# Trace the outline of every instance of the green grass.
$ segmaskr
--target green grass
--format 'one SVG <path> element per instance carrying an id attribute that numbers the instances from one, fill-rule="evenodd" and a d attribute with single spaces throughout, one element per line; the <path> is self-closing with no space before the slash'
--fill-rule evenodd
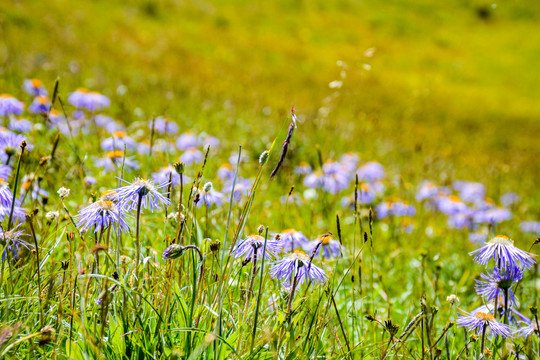
<path id="1" fill-rule="evenodd" d="M 105 112 L 128 125 L 128 132 L 139 141 L 151 138 L 146 124 L 153 116 L 166 115 L 177 121 L 182 131 L 192 130 L 217 136 L 223 144 L 210 152 L 200 182 L 212 181 L 221 188 L 215 172 L 240 146 L 249 160 L 240 168 L 238 176 L 260 181 L 251 201 L 211 209 L 210 214 L 188 202 L 190 183 L 183 190 L 186 220 L 180 243 L 198 245 L 205 259 L 202 281 L 198 255 L 190 250 L 174 261 L 163 261 L 161 254 L 178 232 L 178 226 L 161 212 L 144 211 L 141 220 L 141 253 L 148 261 L 135 271 L 135 227 L 120 239 L 121 267 L 116 264 L 116 237 L 108 239 L 109 250 L 100 250 L 98 274 L 92 274 L 96 238 L 90 233 L 80 236 L 69 218 L 105 190 L 117 187 L 119 172 L 102 174 L 92 161 L 104 155 L 99 145 L 105 133 L 61 137 L 54 159 L 38 168 L 39 159 L 51 154 L 56 131 L 33 129 L 27 136 L 35 148 L 23 158 L 20 177 L 35 171 L 50 194 L 48 202 L 26 198 L 24 208 L 39 210 L 33 219 L 41 264 L 38 280 L 36 252 L 24 252 L 20 261 L 3 261 L 0 289 L 0 356 L 15 358 L 45 357 L 70 358 L 240 358 L 245 359 L 344 358 L 351 348 L 350 358 L 384 358 L 389 332 L 364 318 L 367 314 L 399 325 L 398 337 L 421 309 L 420 298 L 425 294 L 428 308 L 438 306 L 430 339 L 436 340 L 457 311 L 445 301 L 449 294 L 458 294 L 461 309 L 471 310 L 482 304 L 473 287 L 482 269 L 466 254 L 477 247 L 467 239 L 468 232 L 448 229 L 445 217 L 417 205 L 411 234 L 402 231 L 401 219 L 375 220 L 370 230 L 367 205 L 356 214 L 340 205 L 341 197 L 354 193 L 354 186 L 335 196 L 319 191 L 316 199 L 283 206 L 278 199 L 295 186 L 294 194 L 302 195 L 305 188 L 293 169 L 302 160 L 318 168 L 319 160 L 337 159 L 348 150 L 359 154 L 362 161 L 377 160 L 387 167 L 386 195 L 413 202 L 417 185 L 426 178 L 446 186 L 456 179 L 481 181 L 497 204 L 500 194 L 512 190 L 521 195 L 522 200 L 513 210 L 514 218 L 491 229 L 489 234 L 504 233 L 516 240 L 516 245 L 527 250 L 535 238 L 518 230 L 519 221 L 538 219 L 540 208 L 536 180 L 540 174 L 540 121 L 540 67 L 539 3 L 519 0 L 506 3 L 451 1 L 244 1 L 72 1 L 55 0 L 44 2 L 8 1 L 0 4 L 0 93 L 10 93 L 29 103 L 20 86 L 25 78 L 36 77 L 44 81 L 50 93 L 57 77 L 62 101 L 79 85 L 105 93 L 113 102 Z M 272 233 L 294 227 L 312 238 L 329 231 L 337 235 L 336 214 L 340 217 L 342 242 L 347 249 L 346 256 L 332 260 L 314 259 L 331 277 L 326 285 L 303 284 L 294 296 L 292 317 L 287 313 L 289 292 L 268 276 L 269 261 L 255 274 L 252 299 L 245 305 L 253 268 L 229 257 L 227 246 L 263 225 Z M 145 177 L 178 159 L 178 151 L 156 152 L 150 159 L 136 154 L 142 169 L 126 172 L 125 178 Z M 274 180 L 268 178 L 281 150 L 292 105 L 301 118 L 282 168 Z M 528 307 L 537 303 L 538 272 L 530 270 L 519 287 L 520 311 L 530 317 Z M 387 357 L 421 358 L 422 336 L 418 325 L 398 353 L 392 344 Z M 463 330 L 454 325 L 437 346 L 457 357 L 465 342 Z M 256 159 L 274 144 L 267 167 L 261 170 Z M 108 308 L 94 302 L 115 284 Z M 63 206 L 56 192 L 61 185 L 72 189 Z M 98 177 L 97 185 L 84 186 L 80 172 Z M 211 252 L 208 238 L 222 241 L 221 252 Z M 538 357 L 538 338 L 526 342 L 527 349 Z M 186 173 L 195 179 L 202 165 L 187 166 Z M 45 213 L 60 210 L 60 219 L 48 222 Z M 22 225 L 28 242 L 34 242 L 28 221 Z M 327 86 L 333 80 L 343 80 L 340 90 Z M 488 347 L 501 353 L 501 343 L 490 343 Z M 179 188 L 172 192 L 174 206 L 178 203 Z M 128 88 L 125 96 L 116 91 L 121 84 Z M 480 9 L 488 9 L 488 18 L 479 17 Z M 371 238 L 364 246 L 363 232 Z M 55 332 L 41 331 L 48 324 Z M 1 336 L 11 327 L 12 336 Z M 143 275 L 137 285 L 134 274 Z"/>

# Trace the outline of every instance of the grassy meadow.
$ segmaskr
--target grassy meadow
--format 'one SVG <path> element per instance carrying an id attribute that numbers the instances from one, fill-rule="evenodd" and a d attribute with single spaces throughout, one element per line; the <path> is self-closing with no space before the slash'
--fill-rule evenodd
<path id="1" fill-rule="evenodd" d="M 483 1 L 251 1 L 7 1 L 0 2 L 0 95 L 0 135 L 0 358 L 107 359 L 169 358 L 174 359 L 537 359 L 540 355 L 537 314 L 540 199 L 536 184 L 540 174 L 540 66 L 540 3 L 521 0 L 498 3 Z M 483 262 L 469 252 L 505 249 Z"/>

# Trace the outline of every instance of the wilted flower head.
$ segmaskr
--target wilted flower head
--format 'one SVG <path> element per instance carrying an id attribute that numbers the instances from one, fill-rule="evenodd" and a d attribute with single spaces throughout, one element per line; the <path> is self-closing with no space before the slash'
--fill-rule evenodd
<path id="1" fill-rule="evenodd" d="M 167 247 L 164 251 L 162 256 L 164 260 L 170 260 L 178 258 L 182 255 L 184 251 L 184 247 L 178 244 L 171 244 L 171 245 Z"/>
<path id="2" fill-rule="evenodd" d="M 475 257 L 472 259 L 480 265 L 486 265 L 492 259 L 494 260 L 496 265 L 506 268 L 510 268 L 518 266 L 527 268 L 528 269 L 532 267 L 535 262 L 533 258 L 535 255 L 524 251 L 514 246 L 514 241 L 503 235 L 498 235 L 485 244 L 483 247 L 468 254 Z"/>
<path id="3" fill-rule="evenodd" d="M 326 282 L 328 278 L 325 272 L 320 268 L 312 263 L 310 257 L 301 252 L 293 252 L 276 262 L 271 269 L 269 273 L 271 277 L 282 281 L 284 286 L 287 287 L 291 286 L 296 278 L 298 284 L 302 284 L 307 279 L 308 279 L 315 283 L 322 283 Z"/>
<path id="4" fill-rule="evenodd" d="M 144 209 L 149 208 L 152 212 L 161 205 L 168 206 L 171 201 L 158 190 L 168 186 L 168 183 L 164 183 L 157 185 L 155 185 L 150 181 L 146 179 L 137 177 L 132 183 L 125 181 L 129 184 L 115 190 L 118 193 L 120 206 L 127 210 L 136 209 L 140 198 L 141 200 L 141 208 Z"/>
<path id="5" fill-rule="evenodd" d="M 381 219 L 390 216 L 411 216 L 415 215 L 416 211 L 414 206 L 402 201 L 396 200 L 388 199 L 381 203 L 376 206 L 376 213 L 377 217 Z"/>
<path id="6" fill-rule="evenodd" d="M 16 134 L 10 131 L 4 129 L 4 131 L 0 131 L 0 159 L 3 163 L 7 164 L 8 160 L 13 156 L 21 152 L 21 144 L 26 141 L 26 137 L 20 134 Z M 32 151 L 32 145 L 27 143 L 24 151 Z"/>
<path id="7" fill-rule="evenodd" d="M 12 117 L 8 125 L 8 129 L 14 131 L 22 133 L 25 133 L 30 131 L 33 129 L 34 125 L 32 122 L 26 119 L 22 118 L 16 118 Z"/>

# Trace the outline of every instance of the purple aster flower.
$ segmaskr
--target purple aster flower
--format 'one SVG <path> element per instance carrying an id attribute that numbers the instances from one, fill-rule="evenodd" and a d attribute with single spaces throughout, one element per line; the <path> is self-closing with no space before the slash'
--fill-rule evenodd
<path id="1" fill-rule="evenodd" d="M 136 148 L 137 142 L 130 137 L 123 131 L 114 131 L 111 137 L 104 139 L 101 143 L 102 149 L 106 151 L 123 150 L 125 145 L 128 150 L 132 150 Z"/>
<path id="2" fill-rule="evenodd" d="M 79 109 L 84 109 L 90 112 L 95 112 L 107 107 L 111 104 L 109 98 L 103 95 L 98 92 L 93 91 L 89 91 L 83 88 L 79 88 L 74 92 L 70 94 L 68 98 L 68 102 L 73 105 Z"/>
<path id="3" fill-rule="evenodd" d="M 529 270 L 535 262 L 533 258 L 535 255 L 524 251 L 514 246 L 514 241 L 503 235 L 498 235 L 485 244 L 483 247 L 468 254 L 475 257 L 472 259 L 480 265 L 486 265 L 492 258 L 499 267 L 509 268 L 521 265 Z"/>
<path id="4" fill-rule="evenodd" d="M 276 262 L 270 270 L 269 273 L 271 277 L 283 282 L 284 287 L 289 287 L 293 284 L 295 277 L 299 285 L 308 279 L 315 283 L 322 283 L 326 282 L 328 278 L 325 272 L 320 268 L 312 263 L 310 257 L 301 252 L 293 252 Z"/>
<path id="5" fill-rule="evenodd" d="M 123 180 L 129 184 L 115 190 L 120 198 L 119 205 L 128 211 L 130 210 L 137 209 L 139 199 L 141 196 L 141 208 L 144 209 L 149 208 L 153 212 L 161 204 L 167 207 L 170 203 L 170 200 L 161 193 L 159 189 L 167 187 L 169 183 L 164 183 L 157 185 L 155 185 L 149 180 L 137 177 L 132 183 Z"/>
<path id="6" fill-rule="evenodd" d="M 179 150 L 187 150 L 191 148 L 194 148 L 200 145 L 199 137 L 194 133 L 192 132 L 186 132 L 178 137 L 177 142 L 176 140 L 176 145 Z"/>
<path id="7" fill-rule="evenodd" d="M 235 253 L 235 258 L 243 257 L 244 260 L 250 260 L 256 251 L 257 253 L 257 258 L 260 259 L 262 258 L 264 246 L 265 238 L 259 235 L 249 235 L 244 239 L 236 246 Z M 280 241 L 273 239 L 267 239 L 266 250 L 266 258 L 276 258 L 278 253 L 281 251 L 282 245 Z"/>
<path id="8" fill-rule="evenodd" d="M 512 333 L 510 328 L 506 325 L 498 322 L 492 314 L 480 312 L 475 313 L 477 314 L 466 314 L 463 316 L 459 316 L 456 322 L 458 326 L 462 327 L 466 327 L 470 332 L 475 330 L 479 333 L 483 333 L 484 327 L 487 327 L 490 331 L 490 335 L 498 335 L 507 338 L 512 337 Z"/>
<path id="9" fill-rule="evenodd" d="M 9 123 L 8 125 L 8 129 L 10 130 L 19 132 L 24 133 L 31 131 L 33 127 L 33 123 L 30 121 L 26 119 L 18 118 L 12 118 Z"/>
<path id="10" fill-rule="evenodd" d="M 208 135 L 203 133 L 203 134 L 200 135 L 199 140 L 200 138 L 200 143 L 203 147 L 210 146 L 213 148 L 215 148 L 219 146 L 220 144 L 220 140 L 217 138 L 213 136 Z"/>
<path id="11" fill-rule="evenodd" d="M 20 153 L 21 149 L 20 144 L 27 139 L 26 137 L 20 134 L 16 134 L 10 131 L 5 130 L 0 132 L 0 159 L 3 163 L 7 164 L 9 159 L 14 155 Z M 33 147 L 31 144 L 27 144 L 25 151 L 31 151 Z"/>
<path id="12" fill-rule="evenodd" d="M 7 117 L 15 115 L 20 115 L 24 108 L 24 104 L 12 96 L 8 94 L 0 94 L 0 117 Z"/>
<path id="13" fill-rule="evenodd" d="M 502 194 L 500 198 L 501 204 L 506 207 L 512 206 L 513 205 L 519 202 L 520 198 L 519 195 L 514 192 L 508 192 L 503 194 Z"/>
<path id="14" fill-rule="evenodd" d="M 154 128 L 154 132 L 161 135 L 166 134 L 177 134 L 179 130 L 179 126 L 172 120 L 166 117 L 159 116 L 154 119 L 148 122 L 148 128 L 152 130 L 152 125 Z"/>
<path id="15" fill-rule="evenodd" d="M 223 190 L 224 192 L 229 194 L 233 192 L 233 198 L 238 204 L 241 200 L 242 196 L 248 196 L 252 185 L 250 180 L 242 178 L 238 178 L 236 184 L 235 183 L 234 193 L 232 187 L 233 184 L 232 181 L 227 182 L 224 186 Z"/>
<path id="16" fill-rule="evenodd" d="M 502 269 L 495 267 L 491 272 L 483 273 L 481 275 L 482 280 L 476 280 L 477 285 L 475 287 L 476 292 L 488 301 L 493 301 L 501 296 L 503 297 L 502 303 L 504 303 L 504 298 L 505 290 L 508 290 L 508 298 L 512 305 L 516 306 L 516 300 L 514 292 L 512 290 L 513 283 L 520 281 L 523 275 L 523 271 L 517 266 L 513 266 L 513 267 Z"/>
<path id="17" fill-rule="evenodd" d="M 296 174 L 305 175 L 306 175 L 312 172 L 312 168 L 308 162 L 303 161 L 301 162 L 300 162 L 298 166 L 296 166 L 294 171 Z"/>
<path id="18" fill-rule="evenodd" d="M 293 229 L 286 229 L 279 233 L 281 242 L 283 246 L 283 250 L 286 252 L 291 252 L 297 249 L 297 248 L 301 248 L 309 242 L 308 238 L 300 231 Z"/>
<path id="19" fill-rule="evenodd" d="M 416 200 L 419 202 L 423 201 L 427 199 L 432 199 L 436 197 L 439 193 L 439 189 L 433 182 L 427 181 L 423 181 L 419 186 L 418 190 L 416 194 Z"/>
<path id="20" fill-rule="evenodd" d="M 13 221 L 17 220 L 21 223 L 25 221 L 26 217 L 26 209 L 20 207 L 20 202 L 16 198 L 16 201 L 13 213 Z M 11 205 L 10 207 L 6 207 L 0 206 L 0 218 L 2 221 L 8 219 L 10 215 L 11 209 Z"/>
<path id="21" fill-rule="evenodd" d="M 434 201 L 438 210 L 443 213 L 447 215 L 454 215 L 458 213 L 464 213 L 469 210 L 468 206 L 458 197 L 454 195 L 439 195 Z"/>
<path id="22" fill-rule="evenodd" d="M 370 182 L 384 179 L 385 175 L 385 171 L 383 166 L 380 163 L 372 161 L 373 162 L 368 162 L 363 165 L 359 168 L 357 172 L 359 180 L 364 181 L 370 181 Z"/>
<path id="23" fill-rule="evenodd" d="M 359 158 L 357 154 L 350 152 L 349 152 L 342 155 L 339 161 L 345 171 L 350 174 L 354 174 L 354 173 L 358 166 L 359 160 Z"/>
<path id="24" fill-rule="evenodd" d="M 195 163 L 199 163 L 203 160 L 204 156 L 202 152 L 199 150 L 195 148 L 189 148 L 180 156 L 180 160 L 186 164 L 187 165 L 189 165 Z"/>
<path id="25" fill-rule="evenodd" d="M 4 231 L 0 228 L 0 246 L 5 249 L 2 254 L 2 261 L 4 261 L 9 251 L 11 252 L 13 259 L 16 260 L 19 258 L 20 252 L 20 247 L 22 246 L 30 250 L 33 246 L 26 242 L 20 237 L 27 235 L 23 231 L 17 230 L 21 224 L 18 224 L 16 227 L 9 231 Z"/>
<path id="26" fill-rule="evenodd" d="M 514 332 L 514 335 L 518 337 L 523 337 L 527 338 L 532 334 L 534 333 L 540 336 L 539 325 L 534 318 L 527 326 L 521 327 Z"/>
<path id="27" fill-rule="evenodd" d="M 471 242 L 481 244 L 481 243 L 485 243 L 487 240 L 488 233 L 487 229 L 481 229 L 481 230 L 474 232 L 469 233 L 468 238 Z"/>
<path id="28" fill-rule="evenodd" d="M 117 233 L 127 233 L 129 230 L 129 226 L 125 219 L 125 212 L 120 208 L 116 202 L 110 199 L 118 199 L 118 193 L 109 191 L 104 193 L 99 201 L 97 201 L 86 207 L 80 210 L 76 216 L 77 226 L 81 231 L 87 231 L 94 226 L 94 232 L 100 232 L 112 226 L 113 230 Z"/>
<path id="29" fill-rule="evenodd" d="M 486 193 L 486 189 L 484 185 L 480 183 L 464 181 L 453 181 L 452 187 L 460 193 L 460 197 L 465 201 L 470 202 L 474 202 L 480 200 L 484 198 Z"/>
<path id="30" fill-rule="evenodd" d="M 172 185 L 176 186 L 180 185 L 180 175 L 178 174 L 173 166 L 169 164 L 168 166 L 164 167 L 158 172 L 152 174 L 152 180 L 156 183 L 168 183 L 171 179 Z M 183 183 L 186 184 L 191 182 L 191 178 L 183 174 Z"/>
<path id="31" fill-rule="evenodd" d="M 29 95 L 36 96 L 46 96 L 49 94 L 48 93 L 44 86 L 42 81 L 38 79 L 26 79 L 23 84 L 23 88 Z"/>
<path id="32" fill-rule="evenodd" d="M 385 218 L 389 216 L 413 216 L 417 213 L 415 207 L 404 202 L 397 200 L 387 200 L 377 205 L 375 210 L 378 218 L 381 219 Z"/>
<path id="33" fill-rule="evenodd" d="M 509 209 L 496 207 L 490 209 L 484 210 L 480 210 L 475 212 L 473 218 L 473 222 L 481 224 L 491 224 L 495 223 L 495 224 L 512 219 L 512 213 Z"/>
<path id="34" fill-rule="evenodd" d="M 40 114 L 47 114 L 50 109 L 51 105 L 49 100 L 48 97 L 44 96 L 37 96 L 33 101 L 28 108 L 29 113 Z"/>
<path id="35" fill-rule="evenodd" d="M 472 226 L 472 222 L 471 215 L 470 211 L 464 211 L 466 212 L 457 213 L 452 215 L 448 217 L 448 222 L 447 220 L 448 225 L 450 228 L 459 229 L 469 228 Z"/>
<path id="36" fill-rule="evenodd" d="M 228 163 L 224 163 L 226 164 L 221 165 L 219 169 L 217 171 L 217 175 L 220 180 L 225 181 L 231 181 L 234 179 L 235 175 L 235 170 L 234 170 L 232 165 Z"/>
<path id="37" fill-rule="evenodd" d="M 123 162 L 124 152 L 119 150 L 117 150 L 108 152 L 104 158 L 96 158 L 93 164 L 97 167 L 103 168 L 103 173 L 105 173 L 112 170 L 116 170 L 121 167 Z M 126 157 L 125 160 L 124 167 L 127 169 L 136 169 L 140 168 L 138 162 L 131 157 Z"/>
<path id="38" fill-rule="evenodd" d="M 316 255 L 323 254 L 321 255 L 325 258 L 340 257 L 346 249 L 341 244 L 338 240 L 335 240 L 331 234 L 325 234 L 318 236 L 318 238 L 305 244 L 304 248 L 306 252 L 310 253 L 317 249 Z"/>
<path id="39" fill-rule="evenodd" d="M 89 186 L 93 185 L 97 183 L 97 179 L 95 177 L 91 176 L 86 176 L 84 179 L 84 183 L 88 186 Z"/>
<path id="40" fill-rule="evenodd" d="M 7 181 L 9 177 L 11 174 L 12 170 L 10 166 L 2 164 L 0 164 L 0 179 Z"/>
<path id="41" fill-rule="evenodd" d="M 213 184 L 211 182 L 207 182 L 199 192 L 200 199 L 197 203 L 198 209 L 204 205 L 210 208 L 214 204 L 219 207 L 219 206 L 223 205 L 223 201 L 224 195 L 213 188 Z"/>
<path id="42" fill-rule="evenodd" d="M 13 195 L 10 189 L 8 184 L 4 179 L 0 178 L 0 206 L 7 207 L 11 207 L 13 200 Z"/>
<path id="43" fill-rule="evenodd" d="M 520 228 L 522 232 L 528 232 L 536 234 L 540 234 L 540 221 L 525 221 L 520 223 Z"/>
<path id="44" fill-rule="evenodd" d="M 97 126 L 103 128 L 108 132 L 113 134 L 114 136 L 114 132 L 120 131 L 121 132 L 125 132 L 126 128 L 124 124 L 114 120 L 114 119 L 109 116 L 101 114 L 96 114 L 98 115 L 93 116 L 93 120 Z"/>
<path id="45" fill-rule="evenodd" d="M 235 166 L 237 164 L 238 160 L 238 153 L 232 153 L 228 160 L 230 164 Z M 246 155 L 242 154 L 241 153 L 240 159 L 240 163 L 246 162 L 248 161 L 248 157 Z"/>

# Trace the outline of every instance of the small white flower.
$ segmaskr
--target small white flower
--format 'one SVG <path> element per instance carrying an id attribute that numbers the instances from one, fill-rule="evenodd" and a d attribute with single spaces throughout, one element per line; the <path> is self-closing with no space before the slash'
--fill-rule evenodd
<path id="1" fill-rule="evenodd" d="M 343 83 L 343 82 L 339 80 L 335 80 L 329 83 L 329 87 L 333 89 L 336 88 L 338 89 L 342 87 Z"/>
<path id="2" fill-rule="evenodd" d="M 63 199 L 69 195 L 70 193 L 70 189 L 63 187 L 61 187 L 57 192 L 59 196 Z"/>
<path id="3" fill-rule="evenodd" d="M 49 211 L 45 216 L 48 221 L 52 221 L 58 218 L 59 216 L 59 212 L 57 211 Z"/>
<path id="4" fill-rule="evenodd" d="M 452 294 L 447 297 L 447 301 L 451 304 L 449 305 L 453 305 L 460 302 L 460 300 L 456 295 Z"/>

